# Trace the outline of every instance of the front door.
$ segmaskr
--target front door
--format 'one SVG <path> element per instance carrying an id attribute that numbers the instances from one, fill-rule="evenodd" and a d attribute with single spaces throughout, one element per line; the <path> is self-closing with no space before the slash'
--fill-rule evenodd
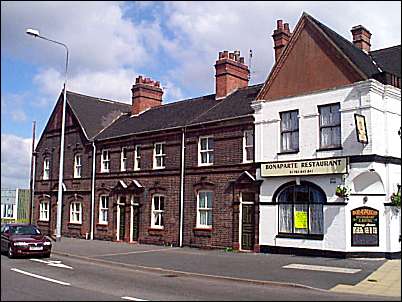
<path id="1" fill-rule="evenodd" d="M 254 239 L 255 235 L 254 232 L 255 228 L 254 223 L 254 193 L 242 193 L 241 214 L 241 250 L 253 250 L 254 246 Z"/>
<path id="2" fill-rule="evenodd" d="M 121 205 L 118 207 L 120 207 L 119 224 L 120 222 L 119 229 L 119 240 L 124 240 L 125 236 L 125 201 L 125 197 L 120 197 L 120 201 Z"/>
<path id="3" fill-rule="evenodd" d="M 132 241 L 138 241 L 138 237 L 139 229 L 138 231 L 139 223 L 139 208 L 137 205 L 133 205 L 132 208 L 133 212 L 132 229 Z"/>

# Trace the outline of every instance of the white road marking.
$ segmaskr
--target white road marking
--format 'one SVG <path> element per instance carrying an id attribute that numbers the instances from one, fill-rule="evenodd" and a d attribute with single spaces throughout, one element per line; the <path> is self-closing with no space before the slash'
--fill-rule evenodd
<path id="1" fill-rule="evenodd" d="M 133 301 L 149 301 L 147 300 L 142 299 L 126 296 L 120 298 Z"/>
<path id="2" fill-rule="evenodd" d="M 36 278 L 44 280 L 55 283 L 67 286 L 71 286 L 71 284 L 66 282 L 60 281 L 53 279 L 38 275 L 27 272 L 14 268 L 10 269 L 15 272 L 23 274 Z"/>
<path id="3" fill-rule="evenodd" d="M 144 253 L 155 252 L 169 251 L 177 249 L 181 249 L 178 247 L 174 247 L 176 248 L 162 249 L 158 249 L 142 251 L 124 252 L 120 253 L 104 254 L 91 256 L 94 257 L 113 256 L 118 255 L 138 254 Z"/>
<path id="4" fill-rule="evenodd" d="M 49 261 L 34 258 L 33 259 L 29 259 L 32 261 L 44 263 L 50 266 L 63 268 L 72 269 L 74 269 L 73 268 L 64 264 L 62 264 L 60 260 L 47 260 Z"/>
<path id="5" fill-rule="evenodd" d="M 288 264 L 290 265 L 283 266 L 283 268 L 302 269 L 306 270 L 323 271 L 340 273 L 344 273 L 353 274 L 358 272 L 362 270 L 360 269 L 356 269 L 346 268 L 336 267 L 322 266 L 314 265 L 296 264 Z"/>

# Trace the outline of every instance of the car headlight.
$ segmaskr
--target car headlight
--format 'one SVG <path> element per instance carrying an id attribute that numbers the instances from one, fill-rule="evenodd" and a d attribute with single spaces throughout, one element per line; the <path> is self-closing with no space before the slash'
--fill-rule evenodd
<path id="1" fill-rule="evenodd" d="M 42 244 L 45 246 L 50 246 L 51 244 L 51 242 L 50 241 L 46 241 Z"/>
<path id="2" fill-rule="evenodd" d="M 14 246 L 28 246 L 28 243 L 26 242 L 14 242 Z"/>

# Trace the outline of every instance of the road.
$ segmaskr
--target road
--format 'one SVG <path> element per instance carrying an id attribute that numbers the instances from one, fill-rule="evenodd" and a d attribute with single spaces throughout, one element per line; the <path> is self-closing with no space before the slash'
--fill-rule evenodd
<path id="1" fill-rule="evenodd" d="M 256 284 L 242 281 L 220 280 L 204 277 L 177 275 L 163 271 L 157 272 L 115 266 L 99 263 L 90 263 L 82 260 L 65 257 L 53 256 L 49 259 L 41 259 L 33 260 L 28 258 L 16 259 L 9 259 L 2 254 L 1 259 L 1 301 L 17 300 L 22 301 L 79 301 L 112 300 L 116 301 L 169 300 L 238 300 L 251 301 L 274 300 L 304 300 L 308 301 L 323 300 L 339 301 L 346 300 L 363 301 L 390 300 L 389 297 L 381 297 L 362 295 L 354 295 L 337 293 L 324 290 L 317 290 L 305 288 L 264 284 Z"/>

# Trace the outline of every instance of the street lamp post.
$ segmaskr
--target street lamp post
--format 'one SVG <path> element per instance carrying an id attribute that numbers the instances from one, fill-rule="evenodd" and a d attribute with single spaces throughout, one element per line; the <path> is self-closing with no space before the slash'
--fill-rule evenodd
<path id="1" fill-rule="evenodd" d="M 56 241 L 60 241 L 61 239 L 62 212 L 63 183 L 63 177 L 64 155 L 64 148 L 65 126 L 65 122 L 66 100 L 66 90 L 67 76 L 68 64 L 69 52 L 68 48 L 65 44 L 47 38 L 40 35 L 38 30 L 31 29 L 27 29 L 26 32 L 27 34 L 37 38 L 40 38 L 45 40 L 51 42 L 61 45 L 66 49 L 66 53 L 65 76 L 63 90 L 63 95 L 62 118 L 61 132 L 60 149 L 59 174 L 58 191 L 57 212 L 56 235 Z"/>

